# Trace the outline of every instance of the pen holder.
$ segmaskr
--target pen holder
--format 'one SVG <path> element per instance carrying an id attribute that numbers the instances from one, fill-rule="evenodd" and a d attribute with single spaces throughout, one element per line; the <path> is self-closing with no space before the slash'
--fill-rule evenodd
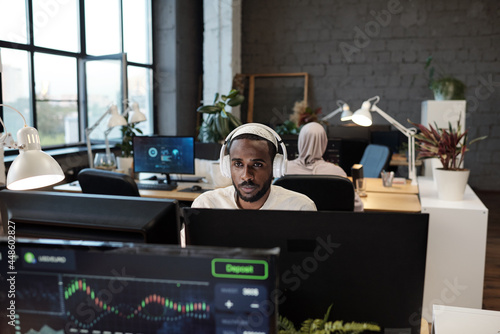
<path id="1" fill-rule="evenodd" d="M 389 172 L 386 172 L 384 169 L 381 173 L 382 182 L 384 187 L 392 187 L 392 185 L 394 177 L 394 173 L 393 171 Z"/>
<path id="2" fill-rule="evenodd" d="M 352 181 L 355 189 L 357 190 L 357 179 L 362 179 L 364 178 L 363 169 L 363 165 L 359 164 L 355 164 L 351 167 L 351 171 Z"/>

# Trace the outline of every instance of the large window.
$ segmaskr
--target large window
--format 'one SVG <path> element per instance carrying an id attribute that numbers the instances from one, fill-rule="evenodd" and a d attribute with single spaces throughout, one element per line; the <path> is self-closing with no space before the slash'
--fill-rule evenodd
<path id="1" fill-rule="evenodd" d="M 22 113 L 29 125 L 38 128 L 43 147 L 60 147 L 78 145 L 85 141 L 85 128 L 92 126 L 106 111 L 111 104 L 116 104 L 123 114 L 128 103 L 137 102 L 148 121 L 138 124 L 145 134 L 151 134 L 153 127 L 153 81 L 151 0 L 28 0 L 24 1 L 0 0 L 0 103 L 11 105 Z M 18 114 L 4 107 L 2 117 L 8 130 L 15 138 L 17 130 L 23 126 L 23 120 Z M 91 135 L 92 142 L 103 141 L 107 121 L 106 117 Z M 111 140 L 120 138 L 120 129 L 115 129 L 108 135 Z"/>

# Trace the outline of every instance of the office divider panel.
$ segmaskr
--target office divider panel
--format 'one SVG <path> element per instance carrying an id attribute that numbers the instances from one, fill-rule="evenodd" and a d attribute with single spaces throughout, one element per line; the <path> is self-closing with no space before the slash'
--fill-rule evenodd
<path id="1" fill-rule="evenodd" d="M 280 285 L 278 292 L 279 312 L 297 325 L 307 318 L 322 318 L 328 307 L 333 304 L 331 320 L 366 322 L 375 322 L 384 328 L 386 333 L 402 332 L 416 334 L 420 333 L 426 254 L 428 223 L 428 214 L 325 212 L 249 210 L 234 210 L 182 208 L 188 245 L 205 245 L 235 247 L 280 247 L 279 263 Z"/>
<path id="2" fill-rule="evenodd" d="M 111 241 L 124 241 L 169 244 L 178 244 L 179 209 L 178 200 L 122 196 L 74 193 L 65 193 L 42 191 L 19 191 L 1 190 L 0 195 L 0 206 L 2 225 L 6 233 L 9 221 L 15 222 L 16 237 L 25 237 Z"/>

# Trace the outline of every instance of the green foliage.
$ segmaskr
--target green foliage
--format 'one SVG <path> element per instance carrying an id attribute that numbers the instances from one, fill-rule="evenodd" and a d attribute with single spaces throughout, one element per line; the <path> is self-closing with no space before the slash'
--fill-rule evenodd
<path id="1" fill-rule="evenodd" d="M 296 330 L 294 324 L 287 319 L 280 316 L 278 330 L 279 328 L 279 334 L 350 334 L 355 334 L 367 332 L 380 332 L 381 329 L 379 325 L 368 323 L 356 323 L 358 322 L 343 323 L 343 321 L 328 321 L 330 314 L 333 305 L 330 305 L 323 319 L 308 319 L 303 322 L 300 327 L 300 330 Z"/>
<path id="2" fill-rule="evenodd" d="M 218 142 L 225 139 L 230 132 L 242 124 L 241 120 L 239 119 L 230 112 L 226 111 L 226 106 L 234 107 L 240 105 L 244 100 L 244 96 L 237 90 L 232 89 L 228 95 L 219 95 L 219 93 L 215 94 L 213 105 L 208 105 L 202 106 L 197 109 L 197 112 L 208 114 L 204 119 L 199 129 L 198 139 L 202 142 Z"/>
<path id="3" fill-rule="evenodd" d="M 414 135 L 419 153 L 419 158 L 425 159 L 428 158 L 438 158 L 441 162 L 445 170 L 459 170 L 464 159 L 465 153 L 469 150 L 468 146 L 473 143 L 486 138 L 486 136 L 483 136 L 470 141 L 468 141 L 468 130 L 462 132 L 461 125 L 459 121 L 456 129 L 453 129 L 451 123 L 449 123 L 448 129 L 442 128 L 438 128 L 436 124 L 434 128 L 431 124 L 428 128 L 421 124 L 418 124 L 408 121 L 420 130 L 419 134 Z"/>
<path id="4" fill-rule="evenodd" d="M 137 128 L 135 123 L 132 124 L 128 124 L 126 125 L 121 127 L 122 139 L 122 143 L 117 145 L 121 150 L 121 156 L 124 157 L 132 157 L 133 153 L 133 137 L 137 135 L 144 133 L 141 129 Z"/>
<path id="5" fill-rule="evenodd" d="M 445 99 L 450 100 L 465 100 L 465 95 L 466 85 L 461 81 L 447 74 L 436 66 L 432 65 L 433 56 L 429 56 L 426 61 L 425 68 L 429 70 L 429 88 L 433 91 L 436 96 L 441 96 Z"/>
<path id="6" fill-rule="evenodd" d="M 290 120 L 285 120 L 284 123 L 275 127 L 275 130 L 280 136 L 288 134 L 298 135 L 300 131 L 300 127 L 297 127 L 296 123 Z"/>

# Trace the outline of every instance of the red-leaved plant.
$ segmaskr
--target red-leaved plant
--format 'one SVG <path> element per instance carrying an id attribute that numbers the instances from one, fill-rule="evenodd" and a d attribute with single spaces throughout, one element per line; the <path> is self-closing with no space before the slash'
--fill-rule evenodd
<path id="1" fill-rule="evenodd" d="M 438 158 L 441 162 L 444 170 L 462 170 L 461 166 L 464 159 L 465 154 L 468 150 L 468 146 L 473 143 L 486 138 L 487 136 L 476 138 L 468 142 L 468 130 L 462 131 L 460 122 L 458 122 L 456 129 L 453 129 L 451 123 L 449 123 L 448 129 L 430 125 L 428 128 L 421 124 L 417 124 L 410 121 L 409 122 L 418 128 L 420 132 L 414 135 L 419 153 L 418 157 L 422 159 L 431 158 Z"/>

